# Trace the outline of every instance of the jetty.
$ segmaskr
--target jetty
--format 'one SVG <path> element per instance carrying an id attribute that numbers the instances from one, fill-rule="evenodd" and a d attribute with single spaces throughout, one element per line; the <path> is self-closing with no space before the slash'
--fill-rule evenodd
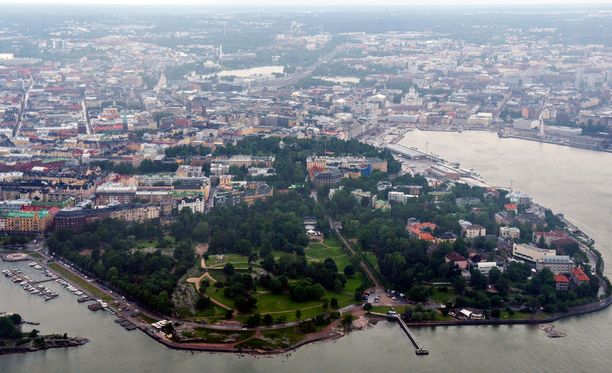
<path id="1" fill-rule="evenodd" d="M 386 314 L 374 312 L 370 312 L 371 315 L 386 317 L 387 319 L 394 320 L 398 322 L 401 328 L 411 341 L 415 348 L 415 353 L 418 355 L 428 355 L 429 351 L 421 345 L 417 338 L 409 328 L 400 315 L 396 313 L 390 314 Z"/>
<path id="2" fill-rule="evenodd" d="M 417 338 L 416 337 L 408 327 L 407 325 L 401 317 L 400 315 L 395 315 L 396 320 L 398 321 L 402 329 L 409 338 L 415 347 L 415 353 L 418 355 L 428 355 L 429 351 L 421 345 Z"/>

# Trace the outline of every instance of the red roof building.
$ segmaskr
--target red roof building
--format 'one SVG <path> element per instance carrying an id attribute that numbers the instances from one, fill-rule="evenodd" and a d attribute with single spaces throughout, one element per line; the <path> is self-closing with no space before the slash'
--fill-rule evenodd
<path id="1" fill-rule="evenodd" d="M 583 283 L 588 283 L 590 279 L 580 267 L 575 267 L 577 268 L 572 269 L 571 275 L 572 279 L 575 284 L 579 285 Z"/>

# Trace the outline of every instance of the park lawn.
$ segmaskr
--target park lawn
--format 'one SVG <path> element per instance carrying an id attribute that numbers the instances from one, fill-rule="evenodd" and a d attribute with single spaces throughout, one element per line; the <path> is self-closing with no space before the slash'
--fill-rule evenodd
<path id="1" fill-rule="evenodd" d="M 290 328 L 262 331 L 261 336 L 269 340 L 277 341 L 285 347 L 289 347 L 295 344 L 300 341 L 304 338 L 304 334 L 299 331 L 297 327 L 292 327 Z"/>
<path id="2" fill-rule="evenodd" d="M 251 338 L 251 339 L 241 342 L 235 345 L 236 348 L 241 349 L 246 349 L 267 350 L 275 350 L 281 348 L 280 346 L 273 342 L 266 339 L 255 338 Z"/>
<path id="3" fill-rule="evenodd" d="M 108 295 L 99 289 L 95 286 L 56 263 L 50 263 L 49 267 L 56 272 L 62 276 L 63 278 L 87 293 L 96 298 L 104 300 L 106 303 L 113 299 Z"/>
<path id="4" fill-rule="evenodd" d="M 137 317 L 144 321 L 145 322 L 151 324 L 158 322 L 159 320 L 153 318 L 141 313 Z"/>
<path id="5" fill-rule="evenodd" d="M 279 250 L 273 250 L 271 253 L 275 260 L 279 260 L 282 256 L 288 255 L 292 255 L 295 253 L 291 252 L 292 253 L 288 252 Z"/>
<path id="6" fill-rule="evenodd" d="M 263 292 L 256 295 L 257 303 L 257 307 L 251 312 L 263 315 L 268 314 L 277 319 L 281 316 L 285 317 L 287 322 L 296 321 L 297 319 L 295 313 L 299 309 L 301 313 L 300 319 L 307 319 L 312 318 L 322 313 L 332 311 L 332 308 L 323 309 L 321 301 L 296 302 L 291 300 L 290 296 L 286 293 L 276 295 L 269 292 Z M 343 307 L 347 305 L 355 303 L 353 293 L 349 294 L 326 291 L 323 297 L 329 301 L 333 296 L 337 299 L 339 307 Z"/>
<path id="7" fill-rule="evenodd" d="M 318 243 L 317 244 L 309 245 L 305 250 L 305 254 L 308 260 L 318 260 L 322 261 L 329 257 L 333 258 L 340 257 L 348 257 L 346 253 L 342 248 L 338 247 L 326 247 Z"/>
<path id="8" fill-rule="evenodd" d="M 235 304 L 234 304 L 233 300 L 229 299 L 230 298 L 225 297 L 223 289 L 219 289 L 214 286 L 210 286 L 206 288 L 206 293 L 210 298 L 215 300 L 233 309 L 235 308 Z"/>
<path id="9" fill-rule="evenodd" d="M 157 248 L 157 243 L 159 243 L 155 240 L 149 240 L 144 239 L 136 241 L 136 247 L 134 247 L 138 249 L 151 248 Z"/>
<path id="10" fill-rule="evenodd" d="M 209 274 L 217 281 L 224 282 L 227 280 L 227 276 L 225 274 L 222 269 L 208 269 Z"/>
<path id="11" fill-rule="evenodd" d="M 223 268 L 226 264 L 231 263 L 235 269 L 247 269 L 251 266 L 255 266 L 258 264 L 254 263 L 249 264 L 248 257 L 243 255 L 237 254 L 222 254 L 224 260 L 220 261 L 217 261 L 217 255 L 209 255 L 209 259 L 206 262 L 208 267 L 213 268 Z"/>
<path id="12" fill-rule="evenodd" d="M 433 288 L 431 289 L 432 293 L 431 297 L 433 301 L 440 304 L 453 303 L 455 302 L 456 296 L 455 292 L 453 288 L 448 288 L 448 292 L 443 292 L 438 288 Z"/>
<path id="13" fill-rule="evenodd" d="M 515 311 L 513 315 L 510 315 L 507 311 L 503 310 L 500 312 L 500 316 L 499 319 L 502 320 L 525 320 L 530 319 L 533 315 L 534 314 L 517 311 Z"/>
<path id="14" fill-rule="evenodd" d="M 190 338 L 200 338 L 204 339 L 208 343 L 232 343 L 246 339 L 252 337 L 255 333 L 254 331 L 232 330 L 221 330 L 202 328 L 199 327 L 192 330 L 182 332 L 183 336 Z"/>
<path id="15" fill-rule="evenodd" d="M 195 316 L 186 318 L 194 321 L 198 321 L 205 320 L 211 322 L 224 320 L 225 318 L 226 311 L 222 308 L 214 304 L 213 304 L 205 309 L 196 309 Z"/>
<path id="16" fill-rule="evenodd" d="M 297 327 L 290 327 L 281 329 L 261 331 L 261 334 L 257 337 L 241 342 L 236 345 L 237 348 L 244 348 L 266 350 L 273 350 L 291 347 L 303 339 L 306 336 L 300 332 Z"/>
<path id="17" fill-rule="evenodd" d="M 328 246 L 335 247 L 342 247 L 342 245 L 336 238 L 332 236 L 333 237 L 325 238 L 323 243 Z"/>
<path id="18" fill-rule="evenodd" d="M 364 252 L 363 254 L 369 264 L 378 272 L 380 271 L 378 260 L 376 256 L 373 252 Z"/>

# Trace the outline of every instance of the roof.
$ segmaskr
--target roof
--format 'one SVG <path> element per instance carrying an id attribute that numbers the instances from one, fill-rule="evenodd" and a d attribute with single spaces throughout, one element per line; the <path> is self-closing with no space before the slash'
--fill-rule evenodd
<path id="1" fill-rule="evenodd" d="M 561 274 L 556 274 L 558 275 L 554 275 L 554 281 L 558 283 L 569 283 L 569 279 L 565 276 Z"/>
<path id="2" fill-rule="evenodd" d="M 446 257 L 449 261 L 456 262 L 464 261 L 467 259 L 463 257 L 463 256 L 456 252 L 452 252 L 448 254 L 447 253 Z"/>
<path id="3" fill-rule="evenodd" d="M 590 280 L 589 278 L 580 267 L 574 267 L 576 268 L 572 269 L 572 277 L 576 279 L 581 282 L 586 282 Z"/>

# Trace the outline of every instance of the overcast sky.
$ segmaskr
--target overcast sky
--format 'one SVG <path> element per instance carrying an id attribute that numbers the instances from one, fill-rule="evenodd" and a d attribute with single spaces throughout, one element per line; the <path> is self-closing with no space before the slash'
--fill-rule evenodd
<path id="1" fill-rule="evenodd" d="M 529 5 L 562 4 L 610 4 L 612 0 L 492 0 L 430 0 L 426 1 L 420 0 L 173 0 L 55 0 L 0 0 L 0 3 L 9 3 L 22 4 L 26 3 L 47 4 L 112 4 L 143 5 L 180 4 L 236 6 L 356 6 L 365 6 L 370 5 L 374 6 L 389 5 L 418 5 L 422 6 L 441 5 L 511 5 L 516 4 Z"/>

